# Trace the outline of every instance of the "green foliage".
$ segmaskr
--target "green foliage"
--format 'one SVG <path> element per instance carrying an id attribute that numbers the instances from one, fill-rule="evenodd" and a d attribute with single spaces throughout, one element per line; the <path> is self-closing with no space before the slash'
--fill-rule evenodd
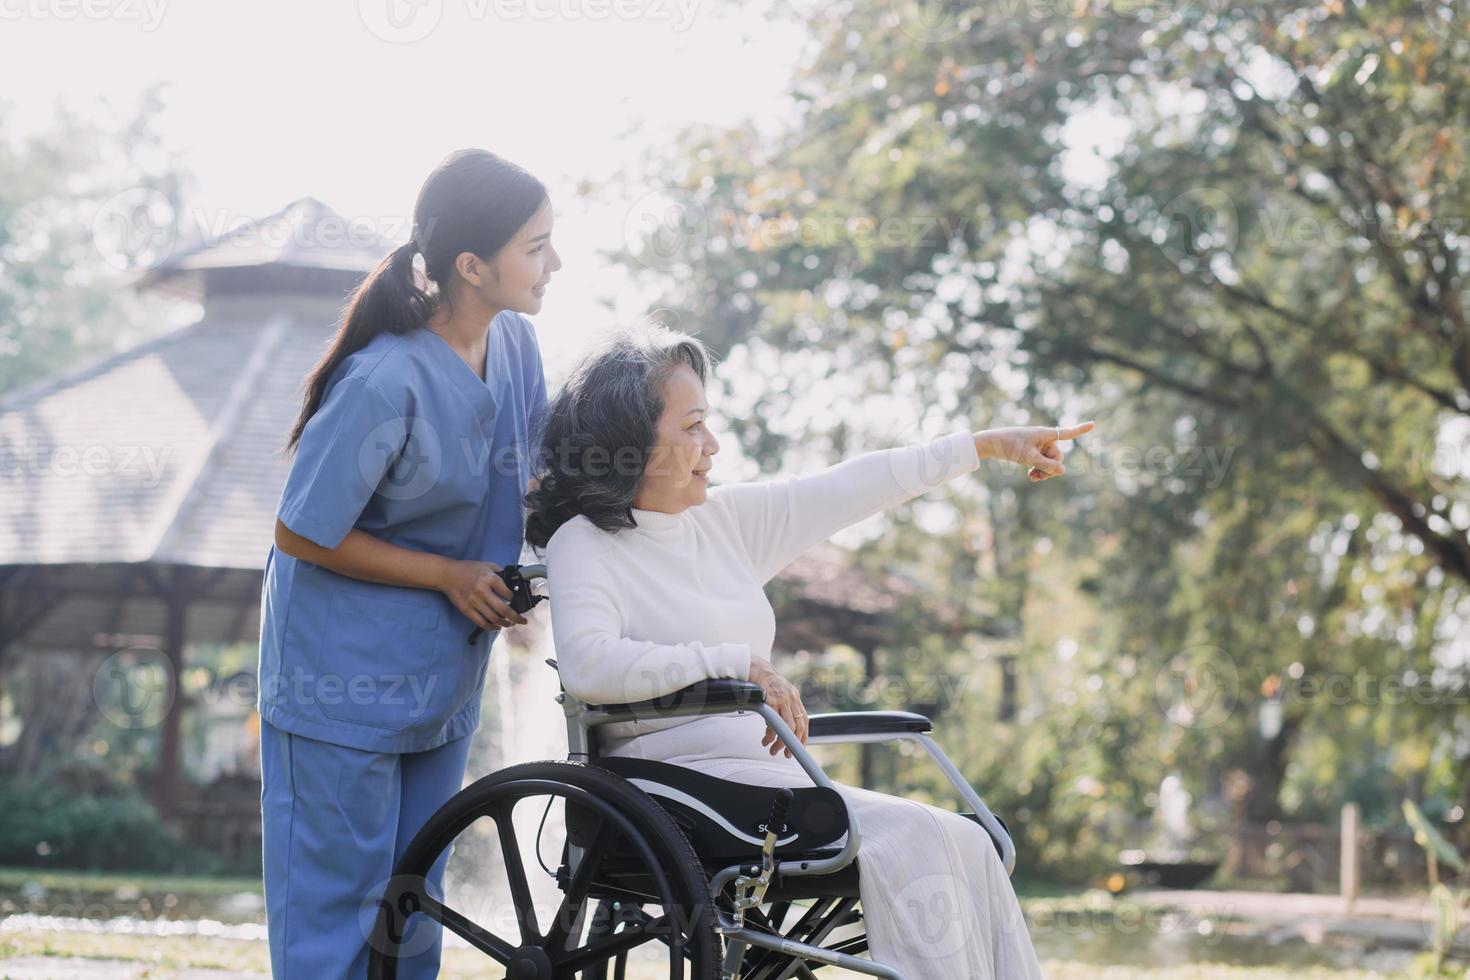
<path id="1" fill-rule="evenodd" d="M 124 870 L 207 873 L 215 869 L 218 860 L 183 843 L 162 825 L 155 810 L 133 788 L 90 779 L 85 786 L 61 774 L 50 773 L 43 776 L 0 779 L 0 809 L 7 817 L 0 825 L 0 864 L 18 867 L 60 868 L 102 871 Z"/>
<path id="2" fill-rule="evenodd" d="M 1249 4 L 899 4 L 852 0 L 806 14 L 816 53 L 791 84 L 800 115 L 788 128 L 691 131 L 656 172 L 679 220 L 676 250 L 633 247 L 623 259 L 665 286 L 658 305 L 723 352 L 721 403 L 740 446 L 764 468 L 802 468 L 968 422 L 972 428 L 1097 418 L 1099 428 L 1068 453 L 1068 478 L 1036 486 L 994 463 L 973 482 L 894 511 L 891 532 L 865 551 L 872 567 L 916 569 L 932 601 L 877 654 L 878 669 L 901 678 L 951 672 L 983 681 L 939 722 L 951 748 L 1000 812 L 1022 816 L 1023 854 L 1060 873 L 1106 865 L 1153 809 L 1160 778 L 1179 773 L 1216 827 L 1231 817 L 1334 821 L 1341 802 L 1357 799 L 1368 822 L 1397 823 L 1396 801 L 1408 791 L 1444 806 L 1468 804 L 1466 669 L 1448 650 L 1463 626 L 1470 573 L 1470 454 L 1445 440 L 1470 420 L 1470 355 L 1463 218 L 1469 209 L 1470 39 L 1446 3 L 1271 0 Z M 1014 666 L 1017 711 L 998 715 L 998 664 Z"/>
<path id="3" fill-rule="evenodd" d="M 1404 814 L 1414 833 L 1416 842 L 1438 861 L 1458 872 L 1465 872 L 1466 863 L 1459 853 L 1428 820 L 1418 805 L 1411 800 L 1405 799 L 1403 803 Z"/>
<path id="4" fill-rule="evenodd" d="M 144 94 L 132 118 L 116 119 L 111 106 L 101 101 L 85 114 L 61 105 L 44 133 L 21 133 L 4 103 L 0 101 L 0 394 L 45 379 L 173 326 L 164 307 L 133 294 L 127 286 L 141 266 L 162 256 L 142 247 L 153 243 L 165 247 L 175 229 L 186 178 L 160 145 L 154 121 L 162 108 L 161 92 L 153 88 Z M 139 208 L 157 211 L 141 222 Z"/>
<path id="5" fill-rule="evenodd" d="M 1422 970 L 1425 975 L 1440 976 L 1445 966 L 1445 959 L 1450 954 L 1466 912 L 1470 910 L 1470 891 L 1462 887 L 1452 887 L 1436 879 L 1436 866 L 1440 861 L 1459 873 L 1466 871 L 1466 863 L 1460 854 L 1440 833 L 1414 801 L 1405 798 L 1402 805 L 1405 817 L 1414 832 L 1416 842 L 1425 850 L 1429 858 L 1431 885 L 1426 906 L 1430 931 L 1431 948 Z"/>

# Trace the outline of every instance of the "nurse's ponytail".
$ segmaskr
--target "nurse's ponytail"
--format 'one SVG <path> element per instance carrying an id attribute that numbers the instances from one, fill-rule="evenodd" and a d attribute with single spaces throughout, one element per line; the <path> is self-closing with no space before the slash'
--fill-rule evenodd
<path id="1" fill-rule="evenodd" d="M 465 149 L 449 154 L 426 179 L 415 204 L 412 237 L 380 261 L 356 288 L 329 348 L 303 384 L 303 406 L 285 449 L 293 452 L 306 425 L 321 404 L 331 380 L 344 361 L 385 331 L 400 335 L 424 328 L 437 306 L 451 303 L 456 258 L 466 250 L 488 261 L 542 208 L 549 196 L 544 185 L 527 171 L 483 149 Z M 423 256 L 424 273 L 420 274 L 414 263 L 416 253 Z"/>

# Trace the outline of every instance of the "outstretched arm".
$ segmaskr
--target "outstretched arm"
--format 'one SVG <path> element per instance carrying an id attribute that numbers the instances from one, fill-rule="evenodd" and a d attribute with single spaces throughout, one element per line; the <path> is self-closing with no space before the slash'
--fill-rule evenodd
<path id="1" fill-rule="evenodd" d="M 928 443 L 868 452 L 814 473 L 780 480 L 739 483 L 710 488 L 708 503 L 728 507 L 758 579 L 763 584 L 803 552 L 843 528 L 910 499 L 979 467 L 980 457 L 976 433 L 961 430 Z"/>
<path id="2" fill-rule="evenodd" d="M 749 645 L 738 643 L 705 644 L 699 641 L 665 644 L 630 639 L 624 636 L 616 583 L 636 580 L 635 574 L 616 574 L 605 555 L 602 541 L 578 526 L 560 528 L 548 543 L 545 556 L 548 576 L 555 590 L 551 611 L 561 683 L 569 694 L 588 704 L 619 704 L 647 700 L 668 694 L 702 680 L 713 678 L 749 679 L 751 656 Z"/>
<path id="3" fill-rule="evenodd" d="M 767 581 L 808 548 L 853 523 L 915 497 L 947 481 L 976 469 L 982 458 L 997 458 L 1027 467 L 1030 479 L 1037 483 L 1065 473 L 1059 441 L 1075 439 L 1096 427 L 1094 421 L 1070 427 L 1014 427 L 952 433 L 929 443 L 870 452 L 809 475 L 774 481 L 740 483 L 711 488 L 708 500 L 728 509 L 760 582 Z"/>

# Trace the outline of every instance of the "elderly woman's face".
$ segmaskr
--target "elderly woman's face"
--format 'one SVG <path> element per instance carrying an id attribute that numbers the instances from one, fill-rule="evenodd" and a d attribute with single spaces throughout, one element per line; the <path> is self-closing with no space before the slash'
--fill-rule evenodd
<path id="1" fill-rule="evenodd" d="M 705 398 L 704 387 L 695 371 L 682 362 L 671 373 L 663 388 L 665 407 L 656 427 L 654 444 L 633 504 L 636 508 L 674 513 L 705 502 L 712 456 L 719 451 L 719 444 L 707 426 L 708 403 Z"/>

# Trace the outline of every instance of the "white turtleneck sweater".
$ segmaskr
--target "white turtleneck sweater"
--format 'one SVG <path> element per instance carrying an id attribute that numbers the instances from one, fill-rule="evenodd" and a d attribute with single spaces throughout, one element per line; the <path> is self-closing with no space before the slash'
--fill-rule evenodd
<path id="1" fill-rule="evenodd" d="M 638 527 L 605 533 L 580 514 L 556 530 L 545 551 L 553 631 L 561 681 L 566 692 L 588 704 L 621 704 L 659 697 L 707 678 L 748 679 L 751 656 L 770 658 L 776 622 L 762 586 L 807 549 L 848 526 L 979 467 L 974 433 L 962 430 L 924 444 L 869 452 L 809 475 L 711 487 L 705 503 L 677 513 L 632 509 Z M 760 746 L 766 724 L 754 711 L 729 714 L 629 722 L 602 727 L 598 735 L 601 753 L 665 760 L 685 754 L 770 758 L 769 747 Z"/>

